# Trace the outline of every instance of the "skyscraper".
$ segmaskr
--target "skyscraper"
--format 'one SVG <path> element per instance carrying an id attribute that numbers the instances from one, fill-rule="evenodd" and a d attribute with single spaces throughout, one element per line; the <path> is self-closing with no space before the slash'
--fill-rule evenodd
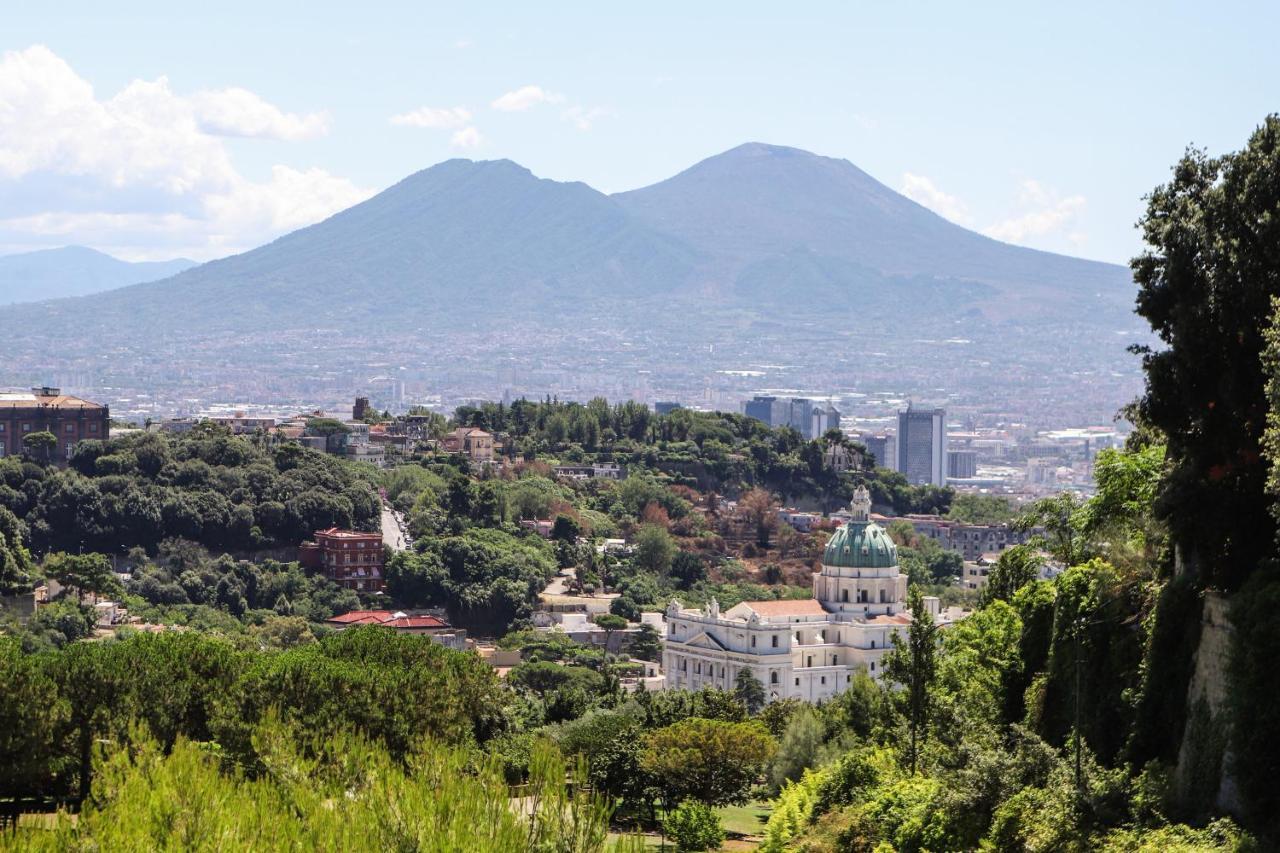
<path id="1" fill-rule="evenodd" d="M 930 484 L 941 487 L 945 484 L 947 459 L 946 454 L 945 413 L 943 409 L 915 409 L 909 404 L 907 409 L 898 413 L 897 454 L 897 468 L 913 486 Z"/>

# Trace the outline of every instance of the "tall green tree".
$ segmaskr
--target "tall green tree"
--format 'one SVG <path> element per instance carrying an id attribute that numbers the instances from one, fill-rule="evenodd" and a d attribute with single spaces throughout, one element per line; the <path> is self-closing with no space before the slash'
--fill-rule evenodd
<path id="1" fill-rule="evenodd" d="M 735 678 L 734 694 L 752 716 L 757 715 L 766 703 L 766 697 L 764 685 L 754 675 L 749 668 L 741 668 Z"/>
<path id="2" fill-rule="evenodd" d="M 651 733 L 641 757 L 641 766 L 655 777 L 668 806 L 687 799 L 695 799 L 713 806 L 744 801 L 749 790 L 759 779 L 765 765 L 773 755 L 777 744 L 759 722 L 732 723 L 695 717 L 684 720 Z"/>
<path id="3" fill-rule="evenodd" d="M 920 588 L 913 585 L 908 594 L 908 606 L 913 618 L 904 641 L 898 632 L 893 635 L 893 649 L 885 658 L 885 675 L 902 686 L 909 737 L 907 756 L 910 773 L 915 774 L 921 752 L 928 735 L 931 707 L 931 688 L 936 675 L 936 660 L 938 640 L 938 627 L 925 606 Z"/>
<path id="4" fill-rule="evenodd" d="M 1189 150 L 1174 167 L 1172 181 L 1153 190 L 1140 224 L 1148 249 L 1131 263 L 1139 289 L 1136 311 L 1150 323 L 1162 346 L 1134 348 L 1142 354 L 1148 387 L 1137 408 L 1142 421 L 1166 435 L 1169 468 L 1157 506 L 1182 557 L 1183 568 L 1202 577 L 1204 583 L 1234 590 L 1275 550 L 1276 521 L 1265 498 L 1267 470 L 1261 447 L 1268 411 L 1262 354 L 1272 298 L 1280 295 L 1280 116 L 1271 115 L 1256 129 L 1243 150 L 1213 159 L 1201 150 Z"/>

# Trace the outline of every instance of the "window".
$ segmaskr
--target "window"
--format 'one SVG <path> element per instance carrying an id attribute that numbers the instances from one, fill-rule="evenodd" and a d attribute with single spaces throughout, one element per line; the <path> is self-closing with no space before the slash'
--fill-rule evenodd
<path id="1" fill-rule="evenodd" d="M 69 423 L 64 425 L 64 434 L 74 434 L 75 430 L 75 425 Z"/>
<path id="2" fill-rule="evenodd" d="M 22 432 L 26 433 L 31 431 L 31 423 L 22 423 Z"/>
<path id="3" fill-rule="evenodd" d="M 796 688 L 797 686 L 798 688 L 800 684 L 800 680 L 797 676 L 794 680 Z"/>
<path id="4" fill-rule="evenodd" d="M 773 635 L 771 638 L 771 643 L 772 647 L 777 648 L 779 644 L 779 639 L 777 635 Z"/>
<path id="5" fill-rule="evenodd" d="M 859 591 L 858 596 L 858 603 L 868 603 L 868 591 L 864 589 Z"/>
<path id="6" fill-rule="evenodd" d="M 838 659 L 837 655 L 833 654 L 832 657 L 832 665 L 834 666 L 838 664 Z"/>
<path id="7" fill-rule="evenodd" d="M 820 680 L 820 684 L 825 685 L 826 683 L 826 676 L 822 676 Z"/>
<path id="8" fill-rule="evenodd" d="M 813 666 L 812 659 L 813 661 L 812 656 L 807 656 L 806 659 L 806 665 L 807 667 L 811 667 Z"/>
<path id="9" fill-rule="evenodd" d="M 876 640 L 873 639 L 871 642 L 871 646 L 870 647 L 874 650 L 877 646 Z"/>
<path id="10" fill-rule="evenodd" d="M 98 425 L 95 423 L 89 425 L 89 432 L 96 434 L 98 431 Z"/>
<path id="11" fill-rule="evenodd" d="M 699 662 L 695 663 L 695 674 L 701 674 L 701 664 L 702 663 Z"/>
<path id="12" fill-rule="evenodd" d="M 770 678 L 770 683 L 773 685 L 777 685 L 779 682 L 779 677 L 777 671 L 771 673 Z"/>
<path id="13" fill-rule="evenodd" d="M 849 594 L 848 589 L 844 589 L 842 592 L 841 602 L 849 602 Z"/>
<path id="14" fill-rule="evenodd" d="M 757 642 L 757 638 L 753 635 L 751 638 L 750 646 L 755 649 Z"/>
<path id="15" fill-rule="evenodd" d="M 883 589 L 879 589 L 879 603 L 886 603 L 887 600 L 886 595 L 886 591 Z"/>
<path id="16" fill-rule="evenodd" d="M 870 667 L 870 671 L 874 672 L 876 668 L 876 666 L 875 662 L 871 662 Z"/>

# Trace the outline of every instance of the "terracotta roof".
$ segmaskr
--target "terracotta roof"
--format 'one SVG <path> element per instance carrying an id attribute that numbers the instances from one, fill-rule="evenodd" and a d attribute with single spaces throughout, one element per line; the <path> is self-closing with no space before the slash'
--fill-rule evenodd
<path id="1" fill-rule="evenodd" d="M 350 539 L 354 540 L 372 538 L 382 539 L 380 533 L 367 532 L 347 530 L 334 527 L 328 529 L 315 532 L 315 535 L 343 539 Z"/>
<path id="2" fill-rule="evenodd" d="M 762 616 L 795 616 L 826 615 L 827 612 L 816 599 L 811 598 L 807 599 L 755 601 L 740 602 L 742 606 L 748 607 Z"/>
<path id="3" fill-rule="evenodd" d="M 101 410 L 104 406 L 75 397 L 61 394 L 55 395 L 38 395 L 28 392 L 0 392 L 0 408 L 28 408 L 38 406 L 46 406 L 65 409 L 80 409 Z"/>
<path id="4" fill-rule="evenodd" d="M 866 620 L 867 624 L 878 625 L 909 625 L 913 621 L 908 613 L 891 615 L 881 614 Z"/>
<path id="5" fill-rule="evenodd" d="M 449 623 L 433 615 L 419 615 L 411 616 L 398 611 L 394 612 L 386 610 L 373 610 L 371 611 L 353 611 L 333 617 L 327 621 L 334 624 L 347 625 L 373 624 L 399 629 L 450 628 Z"/>

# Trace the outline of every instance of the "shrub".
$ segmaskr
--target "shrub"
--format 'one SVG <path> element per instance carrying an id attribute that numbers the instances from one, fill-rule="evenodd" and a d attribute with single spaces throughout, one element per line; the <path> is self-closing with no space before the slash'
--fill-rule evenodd
<path id="1" fill-rule="evenodd" d="M 718 849 L 726 837 L 719 818 L 709 806 L 695 800 L 685 800 L 665 817 L 663 824 L 664 831 L 674 840 L 678 851 L 701 851 Z"/>

